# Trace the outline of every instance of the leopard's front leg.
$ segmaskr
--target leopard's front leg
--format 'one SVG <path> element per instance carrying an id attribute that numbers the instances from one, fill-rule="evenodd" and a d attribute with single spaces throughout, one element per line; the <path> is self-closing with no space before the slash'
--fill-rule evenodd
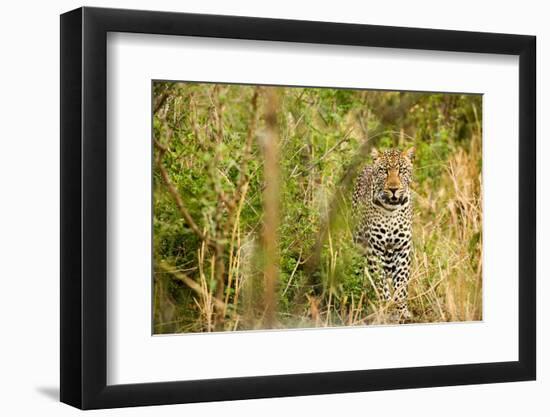
<path id="1" fill-rule="evenodd" d="M 378 250 L 372 245 L 370 245 L 367 250 L 367 261 L 369 273 L 375 282 L 376 288 L 381 299 L 386 302 L 391 299 L 391 292 L 388 280 L 391 279 L 391 275 L 388 275 L 384 260 L 385 258 L 383 252 Z"/>
<path id="2" fill-rule="evenodd" d="M 401 319 L 410 319 L 412 316 L 408 308 L 408 285 L 410 278 L 411 263 L 410 250 L 410 243 L 407 243 L 403 249 L 394 252 L 392 266 L 392 281 L 394 289 L 394 298 Z"/>

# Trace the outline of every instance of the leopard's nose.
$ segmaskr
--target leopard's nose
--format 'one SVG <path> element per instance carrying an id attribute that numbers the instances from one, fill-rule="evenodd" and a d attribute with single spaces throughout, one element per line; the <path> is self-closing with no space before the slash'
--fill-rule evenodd
<path id="1" fill-rule="evenodd" d="M 399 188 L 397 187 L 388 187 L 389 190 L 395 198 L 396 195 L 396 191 L 397 192 Z"/>

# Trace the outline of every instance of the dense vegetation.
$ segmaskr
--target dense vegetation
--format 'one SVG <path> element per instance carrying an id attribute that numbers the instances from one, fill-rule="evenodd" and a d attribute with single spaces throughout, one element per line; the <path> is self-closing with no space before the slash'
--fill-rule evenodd
<path id="1" fill-rule="evenodd" d="M 482 281 L 481 152 L 481 96 L 311 88 L 266 87 L 210 84 L 155 82 L 153 88 L 154 171 L 154 333 L 163 333 L 373 324 L 392 322 L 391 306 L 380 302 L 365 269 L 364 258 L 351 239 L 350 195 L 357 173 L 369 160 L 369 147 L 416 147 L 414 194 L 414 242 L 412 276 L 409 294 L 413 322 L 481 320 Z"/>

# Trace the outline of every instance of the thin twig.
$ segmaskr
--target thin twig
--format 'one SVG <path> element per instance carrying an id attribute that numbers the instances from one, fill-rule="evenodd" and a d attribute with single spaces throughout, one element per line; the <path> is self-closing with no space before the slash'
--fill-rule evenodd
<path id="1" fill-rule="evenodd" d="M 288 290 L 295 274 L 301 262 L 301 260 L 302 252 L 300 251 L 299 257 L 293 270 L 290 276 L 287 284 L 282 294 L 282 296 L 284 296 Z"/>
<path id="2" fill-rule="evenodd" d="M 182 216 L 185 220 L 187 224 L 193 231 L 201 240 L 207 240 L 207 236 L 205 236 L 196 223 L 185 206 L 185 205 L 177 189 L 172 182 L 166 169 L 161 161 L 164 154 L 166 148 L 163 149 L 162 145 L 157 141 L 155 139 L 155 146 L 157 146 L 159 150 L 159 157 L 157 160 L 157 166 L 161 174 L 161 176 L 170 194 L 174 200 L 179 211 Z"/>
<path id="3" fill-rule="evenodd" d="M 160 261 L 157 265 L 162 271 L 171 275 L 178 280 L 182 282 L 198 294 L 203 297 L 209 296 L 204 290 L 201 285 L 182 272 L 178 272 L 177 268 L 170 265 L 165 261 Z M 225 303 L 219 299 L 212 296 L 212 299 L 217 308 L 223 310 Z"/>

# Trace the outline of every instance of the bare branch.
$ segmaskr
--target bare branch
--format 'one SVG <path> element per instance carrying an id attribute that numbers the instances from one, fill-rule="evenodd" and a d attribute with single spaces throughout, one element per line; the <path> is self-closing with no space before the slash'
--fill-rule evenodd
<path id="1" fill-rule="evenodd" d="M 169 84 L 160 95 L 155 98 L 153 105 L 153 114 L 156 114 L 162 107 L 163 106 L 170 95 L 173 89 L 173 84 Z"/>
<path id="2" fill-rule="evenodd" d="M 162 271 L 171 275 L 178 280 L 182 282 L 198 294 L 202 296 L 209 296 L 200 285 L 194 280 L 178 270 L 177 268 L 171 265 L 164 261 L 160 261 L 157 265 Z M 225 303 L 218 298 L 212 296 L 212 299 L 216 307 L 221 311 L 225 308 Z"/>
<path id="3" fill-rule="evenodd" d="M 173 198 L 180 213 L 187 224 L 201 240 L 207 240 L 207 236 L 203 233 L 194 220 L 187 209 L 177 189 L 172 182 L 167 171 L 162 162 L 162 158 L 167 149 L 167 148 L 156 140 L 153 142 L 158 149 L 158 157 L 156 160 L 157 166 L 160 172 L 162 178 L 169 192 Z"/>

